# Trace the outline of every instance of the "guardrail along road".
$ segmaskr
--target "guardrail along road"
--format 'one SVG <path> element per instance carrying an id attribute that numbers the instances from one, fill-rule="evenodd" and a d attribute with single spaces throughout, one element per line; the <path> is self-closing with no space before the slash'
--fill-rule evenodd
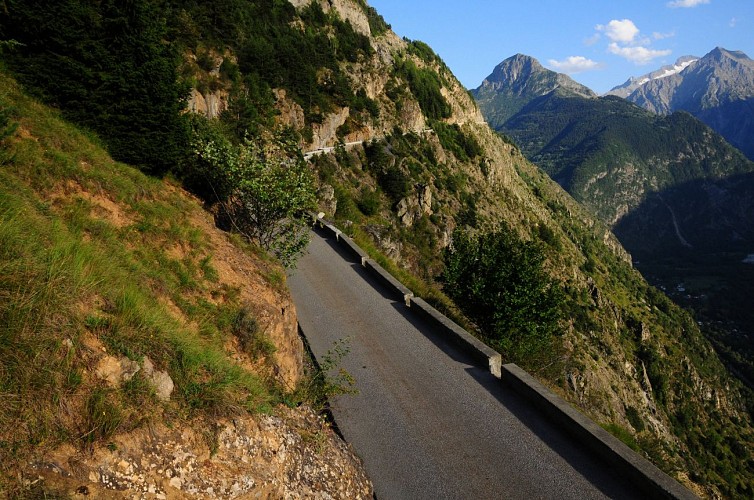
<path id="1" fill-rule="evenodd" d="M 316 357 L 321 360 L 338 340 L 345 339 L 350 351 L 339 363 L 355 378 L 359 394 L 339 396 L 332 401 L 332 412 L 342 433 L 363 460 L 379 499 L 502 498 L 642 498 L 635 486 L 555 426 L 527 402 L 489 373 L 488 368 L 476 366 L 469 356 L 433 333 L 432 328 L 409 311 L 336 244 L 335 239 L 315 233 L 306 254 L 288 280 L 298 312 L 299 322 Z"/>

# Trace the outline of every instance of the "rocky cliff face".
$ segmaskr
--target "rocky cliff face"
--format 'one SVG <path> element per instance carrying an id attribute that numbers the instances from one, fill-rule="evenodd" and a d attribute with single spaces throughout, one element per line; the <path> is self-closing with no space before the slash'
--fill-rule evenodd
<path id="1" fill-rule="evenodd" d="M 30 484 L 44 485 L 47 495 L 112 499 L 150 498 L 157 499 L 266 498 L 321 498 L 372 499 L 372 488 L 360 462 L 348 447 L 319 416 L 307 409 L 281 409 L 277 414 L 256 417 L 240 416 L 233 419 L 204 423 L 204 427 L 170 428 L 160 423 L 131 433 L 118 435 L 107 447 L 96 447 L 87 453 L 67 445 L 30 464 L 25 481 Z"/>
<path id="2" fill-rule="evenodd" d="M 317 1 L 325 12 L 330 12 L 332 9 L 340 18 L 349 22 L 357 32 L 369 36 L 371 32 L 368 20 L 364 8 L 358 2 L 351 0 L 288 0 L 292 5 L 298 9 L 304 8 L 312 3 L 312 1 Z"/>

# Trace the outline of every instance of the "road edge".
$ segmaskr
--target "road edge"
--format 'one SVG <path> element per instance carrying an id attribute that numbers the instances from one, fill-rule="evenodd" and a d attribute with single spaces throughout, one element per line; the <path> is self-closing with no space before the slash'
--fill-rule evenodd
<path id="1" fill-rule="evenodd" d="M 313 224 L 328 233 L 372 275 L 405 303 L 408 309 L 436 326 L 439 331 L 468 353 L 480 364 L 487 364 L 490 373 L 524 397 L 533 405 L 594 453 L 621 472 L 629 476 L 643 492 L 651 498 L 688 499 L 698 499 L 696 495 L 673 478 L 662 471 L 647 459 L 637 453 L 559 396 L 554 393 L 517 365 L 512 363 L 502 365 L 500 354 L 418 297 L 371 258 L 350 238 L 332 224 L 323 219 L 324 215 L 312 215 Z"/>

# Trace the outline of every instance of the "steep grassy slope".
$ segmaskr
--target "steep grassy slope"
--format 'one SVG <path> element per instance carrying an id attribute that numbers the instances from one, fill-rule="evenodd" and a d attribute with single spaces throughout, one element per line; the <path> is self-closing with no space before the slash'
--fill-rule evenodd
<path id="1" fill-rule="evenodd" d="M 112 160 L 94 139 L 61 120 L 58 114 L 25 97 L 14 82 L 4 75 L 0 76 L 0 105 L 17 129 L 2 145 L 4 163 L 0 169 L 0 456 L 0 496 L 71 494 L 76 490 L 111 496 L 113 484 L 131 494 L 148 488 L 180 494 L 181 481 L 167 485 L 164 475 L 138 459 L 159 443 L 166 455 L 207 456 L 205 465 L 194 464 L 205 488 L 225 480 L 228 445 L 217 436 L 304 443 L 290 448 L 290 464 L 249 460 L 257 469 L 234 467 L 231 482 L 247 478 L 258 490 L 275 497 L 288 491 L 306 493 L 303 482 L 267 484 L 269 478 L 286 476 L 286 470 L 306 460 L 317 462 L 315 449 L 326 448 L 335 460 L 351 461 L 344 479 L 369 487 L 357 463 L 306 410 L 289 410 L 278 405 L 303 380 L 302 347 L 296 331 L 295 311 L 285 288 L 283 270 L 261 252 L 216 230 L 209 214 L 174 182 L 152 178 Z M 319 444 L 302 442 L 305 435 L 321 435 Z M 274 423 L 267 415 L 284 415 L 287 423 Z M 116 465 L 124 460 L 132 464 L 128 474 Z M 322 488 L 335 490 L 343 484 L 323 483 Z M 232 430 L 224 418 L 233 416 L 237 423 Z M 183 488 L 196 487 L 187 476 Z M 177 435 L 170 434 L 171 428 L 184 429 Z M 262 449 L 276 446 L 259 442 Z"/>

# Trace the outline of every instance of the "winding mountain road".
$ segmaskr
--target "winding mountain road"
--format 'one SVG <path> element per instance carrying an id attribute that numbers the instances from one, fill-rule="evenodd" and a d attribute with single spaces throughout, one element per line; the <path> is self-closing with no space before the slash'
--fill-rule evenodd
<path id="1" fill-rule="evenodd" d="M 638 498 L 642 496 L 631 484 L 550 423 L 548 419 L 454 346 L 435 335 L 428 325 L 413 315 L 402 303 L 392 299 L 388 292 L 337 246 L 334 240 L 315 233 L 308 250 L 288 280 L 298 312 L 299 322 L 316 357 L 321 360 L 339 339 L 346 339 L 350 351 L 339 363 L 355 378 L 359 394 L 336 397 L 331 408 L 344 437 L 362 458 L 378 499 L 574 498 Z"/>

